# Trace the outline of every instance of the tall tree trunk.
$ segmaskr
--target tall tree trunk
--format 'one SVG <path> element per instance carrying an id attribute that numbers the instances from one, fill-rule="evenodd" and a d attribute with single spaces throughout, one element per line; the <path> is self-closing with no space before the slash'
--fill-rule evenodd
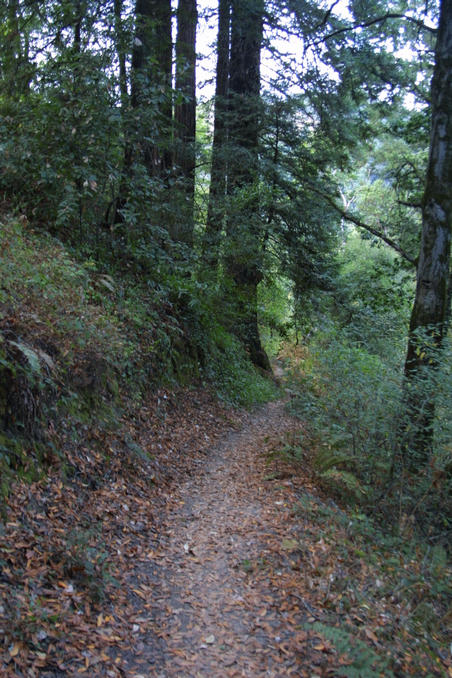
<path id="1" fill-rule="evenodd" d="M 196 124 L 196 36 L 197 14 L 196 0 L 179 0 L 177 15 L 176 66 L 176 75 L 175 134 L 175 160 L 176 170 L 181 181 L 181 195 L 182 199 L 179 212 L 172 228 L 172 235 L 174 240 L 190 245 L 193 241 L 194 217 L 195 172 L 196 157 L 195 146 Z"/>
<path id="2" fill-rule="evenodd" d="M 258 141 L 260 110 L 260 54 L 263 32 L 263 0 L 232 0 L 231 31 L 231 48 L 229 70 L 229 139 L 230 155 L 228 169 L 228 190 L 232 207 L 228 214 L 227 226 L 228 250 L 225 260 L 226 271 L 234 287 L 232 294 L 237 315 L 235 330 L 246 348 L 253 363 L 266 370 L 270 369 L 269 361 L 260 341 L 257 318 L 257 287 L 262 278 L 262 225 L 259 219 L 259 201 L 257 195 L 258 165 Z"/>
<path id="3" fill-rule="evenodd" d="M 230 36 L 230 0 L 219 0 L 218 9 L 218 27 L 216 77 L 216 85 L 214 111 L 214 126 L 208 210 L 206 229 L 203 244 L 203 257 L 206 264 L 215 273 L 218 269 L 220 237 L 225 215 L 226 183 L 227 162 L 226 157 L 227 127 L 229 58 Z"/>
<path id="4" fill-rule="evenodd" d="M 452 216 L 452 0 L 440 0 L 440 16 L 435 55 L 435 65 L 431 88 L 432 121 L 429 158 L 422 210 L 422 234 L 420 254 L 418 262 L 415 300 L 411 317 L 408 346 L 405 366 L 408 419 L 407 429 L 412 432 L 404 446 L 408 459 L 408 465 L 413 471 L 422 468 L 428 461 L 431 450 L 435 404 L 435 394 L 428 387 L 421 393 L 422 403 L 418 399 L 414 383 L 424 369 L 429 370 L 436 369 L 435 360 L 426 344 L 431 342 L 437 349 L 441 347 L 445 331 L 447 316 Z M 423 342 L 421 334 L 428 335 L 429 342 Z"/>
<path id="5" fill-rule="evenodd" d="M 73 101 L 78 103 L 81 98 L 82 41 L 82 24 L 84 8 L 80 0 L 74 0 L 73 5 L 73 41 L 72 45 L 73 59 Z M 82 151 L 76 134 L 72 140 L 73 152 L 73 159 L 78 171 L 75 180 L 77 190 L 78 202 L 78 221 L 79 237 L 82 241 L 85 236 L 83 229 L 83 183 L 81 173 Z M 75 129 L 77 125 L 77 117 L 74 117 L 73 123 Z"/>
<path id="6" fill-rule="evenodd" d="M 111 225 L 122 223 L 124 222 L 122 211 L 126 204 L 128 190 L 127 185 L 130 178 L 133 155 L 133 146 L 131 138 L 127 116 L 130 101 L 127 83 L 127 69 L 126 65 L 127 51 L 122 17 L 123 5 L 123 0 L 114 0 L 114 26 L 115 46 L 119 69 L 119 86 L 121 109 L 121 119 L 123 135 L 123 161 L 121 171 L 118 194 L 113 200 L 107 211 L 105 222 L 107 227 L 111 218 Z"/>
<path id="7" fill-rule="evenodd" d="M 3 28 L 5 45 L 6 49 L 3 50 L 3 71 L 4 85 L 6 92 L 11 99 L 19 99 L 29 93 L 31 78 L 32 78 L 33 68 L 29 60 L 28 47 L 28 32 L 23 25 L 23 20 L 21 14 L 21 8 L 19 0 L 8 0 L 3 9 L 1 15 L 3 22 Z"/>
<path id="8" fill-rule="evenodd" d="M 113 205 L 113 223 L 120 223 L 124 221 L 122 211 L 130 198 L 130 183 L 133 179 L 133 168 L 135 160 L 143 162 L 149 176 L 165 178 L 172 164 L 171 144 L 172 110 L 172 96 L 171 92 L 172 66 L 171 6 L 170 0 L 135 0 L 135 25 L 130 72 L 130 98 L 127 89 L 126 54 L 121 16 L 122 0 L 115 0 L 114 5 L 116 47 L 119 64 L 119 78 L 124 136 L 124 154 L 122 174 L 117 198 Z"/>
<path id="9" fill-rule="evenodd" d="M 81 0 L 75 0 L 74 5 L 74 31 L 73 50 L 75 54 L 80 55 L 81 51 L 81 35 L 82 13 Z"/>
<path id="10" fill-rule="evenodd" d="M 275 122 L 274 143 L 272 161 L 270 199 L 267 216 L 267 225 L 264 236 L 264 248 L 267 243 L 270 233 L 270 228 L 275 218 L 275 208 L 278 178 L 278 168 L 280 152 L 281 118 L 281 107 L 279 103 L 275 107 Z"/>
<path id="11" fill-rule="evenodd" d="M 136 24 L 131 66 L 131 105 L 133 109 L 141 108 L 144 113 L 155 112 L 154 130 L 139 128 L 136 133 L 143 151 L 144 159 L 149 174 L 162 177 L 171 165 L 171 131 L 172 107 L 171 84 L 172 62 L 171 13 L 171 0 L 136 0 L 135 12 Z M 142 141 L 151 137 L 152 141 Z"/>

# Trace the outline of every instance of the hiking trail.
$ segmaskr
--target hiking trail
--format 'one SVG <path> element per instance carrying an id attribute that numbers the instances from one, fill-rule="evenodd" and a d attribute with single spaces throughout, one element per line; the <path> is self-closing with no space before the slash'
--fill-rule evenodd
<path id="1" fill-rule="evenodd" d="M 301 601 L 294 605 L 285 589 L 285 579 L 292 578 L 299 565 L 295 547 L 295 540 L 291 540 L 292 502 L 287 498 L 294 485 L 289 473 L 268 474 L 268 453 L 283 445 L 283 440 L 301 424 L 285 413 L 283 401 L 269 403 L 247 417 L 243 430 L 226 433 L 206 454 L 205 462 L 198 461 L 197 471 L 191 475 L 174 491 L 163 523 L 160 543 L 155 553 L 156 566 L 150 565 L 150 576 L 155 588 L 155 595 L 144 607 L 154 620 L 154 631 L 139 639 L 127 658 L 128 676 L 215 678 L 243 676 L 281 676 L 300 675 L 300 655 L 296 646 L 306 640 L 306 633 L 300 630 L 309 606 Z"/>

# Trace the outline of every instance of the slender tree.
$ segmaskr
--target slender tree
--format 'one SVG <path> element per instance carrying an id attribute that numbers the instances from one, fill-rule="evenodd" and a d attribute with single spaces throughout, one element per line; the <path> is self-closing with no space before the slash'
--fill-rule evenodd
<path id="1" fill-rule="evenodd" d="M 131 63 L 131 105 L 133 109 L 141 108 L 144 113 L 143 120 L 148 124 L 154 118 L 153 129 L 140 128 L 137 135 L 144 152 L 144 160 L 150 175 L 161 175 L 171 167 L 171 153 L 170 149 L 172 108 L 171 89 L 172 58 L 171 21 L 171 0 L 136 0 L 135 13 L 136 24 Z"/>
<path id="2" fill-rule="evenodd" d="M 266 370 L 270 370 L 270 363 L 260 341 L 257 312 L 257 287 L 262 278 L 262 224 L 259 218 L 259 202 L 257 194 L 258 174 L 258 140 L 260 116 L 260 57 L 263 34 L 263 19 L 264 5 L 263 0 L 231 0 L 231 48 L 229 66 L 229 135 L 228 192 L 235 205 L 228 213 L 227 226 L 227 253 L 225 259 L 225 268 L 233 287 L 231 300 L 236 309 L 235 330 L 248 352 L 253 363 Z"/>
<path id="3" fill-rule="evenodd" d="M 172 236 L 176 241 L 191 245 L 193 240 L 196 149 L 195 148 L 196 122 L 196 36 L 197 14 L 196 0 L 179 0 L 177 15 L 176 66 L 176 97 L 174 113 L 175 133 L 175 159 L 176 171 L 181 181 L 182 187 L 182 195 L 181 208 L 172 228 Z"/>
<path id="4" fill-rule="evenodd" d="M 126 61 L 127 55 L 126 40 L 122 16 L 123 8 L 123 0 L 114 0 L 114 24 L 115 46 L 119 69 L 119 86 L 121 101 L 121 105 L 123 116 L 128 104 L 128 95 L 127 72 Z"/>
<path id="5" fill-rule="evenodd" d="M 119 83 L 124 144 L 122 168 L 118 194 L 113 204 L 113 223 L 120 223 L 124 222 L 123 211 L 134 192 L 131 187 L 134 177 L 134 163 L 143 163 L 149 178 L 165 178 L 172 164 L 171 143 L 172 108 L 171 88 L 172 66 L 171 7 L 170 0 L 136 0 L 134 13 L 135 21 L 130 71 L 130 97 L 128 92 L 126 63 L 127 59 L 126 38 L 122 22 L 122 0 L 114 0 L 115 45 L 119 66 Z"/>
<path id="6" fill-rule="evenodd" d="M 123 151 L 122 149 L 123 163 L 119 171 L 120 178 L 118 195 L 109 203 L 105 217 L 105 222 L 108 227 L 109 223 L 110 215 L 110 210 L 112 210 L 112 223 L 117 224 L 123 221 L 122 211 L 125 206 L 127 199 L 127 183 L 130 178 L 133 155 L 133 146 L 127 116 L 127 112 L 130 101 L 128 86 L 127 65 L 127 47 L 122 14 L 123 10 L 123 0 L 114 0 L 114 35 L 116 56 L 118 61 L 119 71 L 119 86 L 121 109 L 121 117 L 123 136 Z"/>
<path id="7" fill-rule="evenodd" d="M 450 283 L 450 248 L 452 217 L 452 0 L 440 0 L 440 15 L 435 54 L 435 64 L 431 87 L 431 128 L 430 149 L 425 188 L 422 204 L 422 233 L 421 246 L 417 269 L 417 279 L 415 299 L 411 315 L 408 347 L 405 365 L 405 374 L 407 379 L 408 425 L 410 436 L 408 452 L 412 457 L 408 465 L 414 470 L 425 465 L 430 455 L 433 432 L 434 408 L 434 392 L 423 393 L 423 402 L 419 403 L 413 384 L 423 369 L 435 369 L 435 360 L 424 340 L 426 334 L 437 349 L 441 347 L 445 333 L 447 319 L 448 287 Z"/>
<path id="8" fill-rule="evenodd" d="M 3 25 L 0 38 L 0 48 L 1 52 L 0 63 L 0 76 L 3 82 L 3 91 L 13 99 L 18 99 L 23 95 L 27 95 L 33 71 L 29 58 L 29 46 L 28 33 L 25 27 L 26 23 L 22 15 L 23 10 L 19 0 L 7 0 L 0 12 Z"/>
<path id="9" fill-rule="evenodd" d="M 218 24 L 216 82 L 214 113 L 214 123 L 211 170 L 207 221 L 203 245 L 203 257 L 205 262 L 212 271 L 216 272 L 218 267 L 220 236 L 223 225 L 225 213 L 226 181 L 227 166 L 226 153 L 227 131 L 227 108 L 230 36 L 230 0 L 219 0 L 218 7 Z"/>

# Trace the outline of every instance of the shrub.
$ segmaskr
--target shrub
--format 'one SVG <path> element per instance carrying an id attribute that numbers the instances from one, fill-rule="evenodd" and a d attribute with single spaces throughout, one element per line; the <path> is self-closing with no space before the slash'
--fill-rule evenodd
<path id="1" fill-rule="evenodd" d="M 293 410 L 308 422 L 314 447 L 313 468 L 326 489 L 349 502 L 358 503 L 372 511 L 377 508 L 401 529 L 407 529 L 415 523 L 430 539 L 446 537 L 452 521 L 452 457 L 450 443 L 452 431 L 452 388 L 450 347 L 446 347 L 436 358 L 438 367 L 421 374 L 409 387 L 416 389 L 419 406 L 434 392 L 436 405 L 434 424 L 433 448 L 429 464 L 414 475 L 404 471 L 395 478 L 392 474 L 395 454 L 399 448 L 406 407 L 403 396 L 403 378 L 401 372 L 378 356 L 370 353 L 361 345 L 353 344 L 346 335 L 332 330 L 329 335 L 318 334 L 301 366 L 301 371 L 292 373 Z"/>

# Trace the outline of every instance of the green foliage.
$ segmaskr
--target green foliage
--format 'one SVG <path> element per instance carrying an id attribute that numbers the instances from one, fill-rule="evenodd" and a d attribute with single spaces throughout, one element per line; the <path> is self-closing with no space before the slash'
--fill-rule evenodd
<path id="1" fill-rule="evenodd" d="M 389 668 L 389 659 L 384 659 L 369 648 L 367 644 L 357 638 L 356 635 L 339 628 L 317 622 L 305 627 L 311 631 L 318 633 L 331 642 L 340 656 L 347 656 L 348 660 L 344 667 L 337 666 L 335 671 L 337 676 L 344 676 L 347 678 L 379 678 L 383 675 L 388 678 L 394 678 L 394 674 Z"/>
<path id="2" fill-rule="evenodd" d="M 265 279 L 258 287 L 258 308 L 262 342 L 267 352 L 271 356 L 277 356 L 284 340 L 288 337 L 290 326 L 289 320 L 291 315 L 293 298 L 292 287 L 290 281 L 281 277 L 275 272 L 273 276 Z"/>
<path id="3" fill-rule="evenodd" d="M 450 559 L 445 548 L 439 545 L 434 546 L 405 534 L 398 536 L 373 519 L 355 508 L 341 508 L 330 500 L 326 500 L 308 492 L 303 492 L 297 511 L 306 529 L 317 541 L 320 535 L 339 563 L 347 563 L 345 571 L 357 573 L 347 577 L 339 576 L 329 587 L 331 598 L 325 602 L 325 623 L 309 625 L 309 629 L 317 630 L 334 644 L 339 654 L 348 658 L 348 663 L 344 662 L 343 675 L 374 675 L 373 671 L 381 671 L 377 675 L 391 675 L 390 670 L 398 671 L 397 660 L 400 644 L 409 646 L 413 653 L 419 652 L 419 657 L 431 656 L 434 660 L 438 651 L 447 644 L 449 633 L 446 622 L 450 609 Z M 366 624 L 377 629 L 369 638 L 385 648 L 386 657 L 370 649 L 360 638 L 366 639 Z M 339 628 L 333 627 L 337 622 L 338 610 L 349 612 Z M 385 619 L 385 625 L 375 624 L 376 617 Z M 350 606 L 360 609 L 356 617 L 350 610 Z M 327 617 L 330 606 L 333 610 L 330 625 Z M 318 576 L 323 579 L 325 575 L 321 570 Z M 332 572 L 326 564 L 327 572 Z"/>
<path id="4" fill-rule="evenodd" d="M 426 168 L 428 141 L 421 132 L 416 138 L 407 140 L 403 132 L 410 124 L 410 116 L 405 109 L 395 108 L 390 114 L 390 119 L 382 122 L 386 129 L 382 130 L 375 143 L 373 153 L 359 170 L 346 178 L 346 194 L 352 195 L 353 207 L 367 224 L 395 240 L 414 260 L 418 256 L 421 228 L 421 215 L 420 206 L 422 198 L 423 184 L 422 178 L 425 174 Z M 371 241 L 378 242 L 373 235 L 366 234 Z M 424 120 L 417 123 L 425 126 L 425 113 Z M 414 119 L 419 118 L 419 113 L 414 115 Z M 398 131 L 394 135 L 394 126 Z"/>
<path id="5" fill-rule="evenodd" d="M 446 533 L 452 517 L 450 498 L 451 468 L 450 446 L 451 432 L 451 359 L 448 344 L 438 353 L 427 337 L 419 341 L 419 350 L 429 353 L 430 361 L 412 382 L 403 384 L 402 369 L 406 347 L 406 334 L 413 291 L 413 274 L 401 267 L 393 253 L 350 230 L 339 254 L 333 293 L 321 296 L 311 322 L 315 329 L 309 350 L 301 366 L 303 376 L 294 390 L 298 393 L 292 404 L 309 420 L 316 451 L 313 466 L 326 489 L 346 500 L 380 510 L 384 515 L 391 514 L 393 524 L 406 524 L 409 517 L 423 530 L 430 529 L 438 536 Z M 401 467 L 408 469 L 416 453 L 408 428 L 407 405 L 416 409 L 414 417 L 422 417 L 433 395 L 437 407 L 434 422 L 433 448 L 430 463 L 414 481 L 398 466 L 394 480 L 394 465 L 403 435 L 405 456 Z"/>
<path id="6" fill-rule="evenodd" d="M 387 45 L 421 45 L 423 38 L 395 20 L 344 33 L 350 20 L 310 2 L 292 8 L 285 18 L 305 38 L 312 64 L 300 74 L 299 94 L 286 98 L 266 92 L 259 103 L 259 127 L 249 149 L 239 137 L 220 151 L 227 157 L 229 187 L 220 198 L 219 273 L 197 279 L 198 251 L 206 219 L 205 198 L 211 135 L 208 115 L 199 108 L 195 248 L 182 244 L 171 236 L 183 230 L 187 196 L 173 163 L 171 100 L 177 100 L 152 69 L 134 72 L 133 37 L 137 26 L 130 3 L 81 4 L 44 2 L 41 9 L 21 0 L 0 9 L 0 193 L 8 208 L 21 215 L 22 224 L 2 225 L 0 371 L 8 393 L 0 388 L 0 414 L 6 412 L 13 388 L 24 395 L 15 424 L 26 435 L 32 435 L 33 422 L 65 410 L 81 420 L 97 412 L 110 422 L 125 390 L 137 400 L 155 382 L 207 380 L 230 402 L 249 405 L 274 395 L 274 384 L 249 366 L 249 357 L 224 327 L 239 334 L 256 299 L 215 286 L 226 271 L 235 282 L 242 276 L 258 288 L 258 315 L 267 349 L 276 355 L 282 339 L 295 330 L 297 339 L 319 327 L 312 372 L 302 407 L 312 415 L 322 440 L 316 466 L 325 483 L 343 488 L 342 493 L 370 502 L 390 470 L 394 441 L 391 418 L 397 410 L 400 379 L 394 367 L 400 360 L 411 285 L 410 274 L 373 241 L 344 233 L 335 210 L 319 196 L 331 193 L 332 178 L 341 179 L 360 214 L 375 226 L 396 237 L 414 257 L 420 222 L 415 208 L 425 164 L 428 114 L 401 106 L 401 87 L 409 83 L 415 66 L 403 62 Z M 377 138 L 371 159 L 362 160 L 362 138 Z M 438 421 L 447 420 L 447 396 L 438 409 Z M 446 450 L 446 431 L 438 422 L 436 436 Z M 234 160 L 241 154 L 253 163 L 235 168 Z M 27 220 L 44 232 L 39 237 L 24 226 Z M 421 94 L 429 64 L 414 89 Z M 355 3 L 352 10 L 361 21 L 363 9 Z M 269 19 L 278 24 L 277 10 Z"/>
<path id="7" fill-rule="evenodd" d="M 411 515 L 427 529 L 447 533 L 452 523 L 452 451 L 451 447 L 452 433 L 452 353 L 450 339 L 444 340 L 441 349 L 435 348 L 433 338 L 425 333 L 418 333 L 419 346 L 417 350 L 419 354 L 425 357 L 425 363 L 413 378 L 404 382 L 404 405 L 405 409 L 401 411 L 399 421 L 399 446 L 395 464 L 396 472 L 402 474 L 401 485 L 405 481 L 414 486 L 409 493 L 411 501 L 406 501 L 401 504 L 406 515 Z M 428 422 L 426 435 L 429 440 L 427 451 L 427 464 L 418 447 L 418 422 Z M 413 471 L 417 481 L 408 480 Z M 433 402 L 434 412 L 430 411 Z"/>
<path id="8" fill-rule="evenodd" d="M 203 284 L 160 265 L 160 282 L 105 268 L 90 258 L 79 264 L 55 238 L 31 230 L 16 220 L 4 220 L 0 227 L 0 275 L 2 282 L 0 293 L 0 415 L 2 430 L 0 437 L 0 464 L 3 494 L 7 492 L 10 478 L 18 472 L 32 479 L 44 464 L 65 462 L 58 453 L 58 443 L 47 437 L 48 423 L 66 430 L 75 442 L 89 423 L 108 430 L 115 427 L 125 402 L 137 404 L 151 386 L 163 383 L 190 383 L 201 380 L 213 383 L 220 397 L 232 404 L 249 406 L 275 396 L 276 390 L 272 381 L 255 371 L 241 345 L 221 326 L 220 299 Z M 126 443 L 131 455 L 143 455 L 138 445 Z"/>
<path id="9" fill-rule="evenodd" d="M 312 345 L 310 356 L 312 372 L 306 374 L 299 384 L 294 386 L 297 394 L 293 402 L 293 408 L 307 416 L 315 436 L 319 441 L 319 450 L 316 456 L 315 467 L 320 475 L 327 473 L 329 482 L 334 480 L 331 471 L 335 468 L 336 478 L 349 488 L 354 485 L 353 496 L 374 496 L 387 483 L 392 461 L 392 447 L 394 440 L 395 415 L 400 397 L 400 380 L 378 356 L 367 353 L 364 349 L 350 343 L 332 329 L 330 337 L 325 333 L 318 337 L 316 345 Z"/>
<path id="10" fill-rule="evenodd" d="M 395 254 L 387 248 L 372 242 L 353 230 L 347 234 L 347 238 L 337 257 L 338 270 L 334 280 L 334 290 L 331 304 L 327 309 L 340 324 L 346 336 L 354 343 L 363 346 L 368 352 L 379 355 L 385 363 L 400 364 L 404 356 L 406 327 L 409 321 L 410 305 L 414 289 L 414 271 L 407 272 L 401 265 Z"/>
<path id="11" fill-rule="evenodd" d="M 46 436 L 48 422 L 68 417 L 83 424 L 95 416 L 108 427 L 117 419 L 117 411 L 123 392 L 139 394 L 147 387 L 155 371 L 155 355 L 165 330 L 155 330 L 157 314 L 149 301 L 149 290 L 117 285 L 112 277 L 97 271 L 97 266 L 88 261 L 84 266 L 77 264 L 59 242 L 50 237 L 33 234 L 17 222 L 5 220 L 0 227 L 0 274 L 2 281 L 0 300 L 0 415 L 2 426 L 0 452 L 2 479 L 22 469 L 25 474 L 57 459 L 57 450 Z"/>
<path id="12" fill-rule="evenodd" d="M 393 465 L 405 419 L 405 402 L 402 389 L 402 375 L 390 358 L 386 362 L 379 356 L 370 353 L 361 345 L 351 344 L 348 331 L 332 327 L 318 334 L 311 345 L 309 354 L 301 366 L 301 373 L 295 371 L 291 388 L 295 394 L 291 404 L 294 411 L 308 421 L 314 448 L 313 469 L 325 487 L 343 500 L 382 512 L 386 519 L 388 512 L 392 515 L 392 524 L 404 532 L 414 525 L 423 532 L 428 529 L 431 538 L 442 539 L 447 533 L 452 520 L 452 506 L 450 500 L 452 485 L 450 440 L 452 435 L 451 404 L 452 385 L 450 349 L 446 346 L 436 358 L 438 365 L 436 370 L 425 370 L 409 388 L 416 390 L 416 401 L 420 410 L 434 392 L 437 408 L 434 423 L 434 447 L 429 465 L 414 480 L 403 470 L 396 480 L 397 489 L 394 494 Z M 404 453 L 410 454 L 409 447 Z"/>
<path id="13" fill-rule="evenodd" d="M 101 190 L 113 182 L 117 173 L 107 152 L 115 138 L 121 138 L 120 121 L 108 91 L 108 83 L 103 75 L 102 60 L 94 55 L 86 55 L 78 62 L 78 78 L 74 79 L 73 67 L 67 54 L 49 64 L 40 65 L 40 84 L 47 91 L 44 101 L 36 91 L 25 102 L 0 101 L 1 118 L 1 190 L 14 200 L 14 204 L 36 222 L 42 224 L 71 240 L 81 236 L 94 244 L 101 235 L 99 223 L 107 206 L 108 196 Z"/>
<path id="14" fill-rule="evenodd" d="M 278 391 L 272 380 L 258 372 L 251 364 L 240 342 L 218 325 L 210 335 L 210 344 L 206 356 L 206 363 L 202 372 L 207 380 L 215 385 L 219 397 L 235 406 L 241 406 L 250 407 L 255 404 L 262 403 L 277 397 Z"/>
<path id="15" fill-rule="evenodd" d="M 59 563 L 64 575 L 74 581 L 77 586 L 82 586 L 88 590 L 91 598 L 95 603 L 104 599 L 106 586 L 115 582 L 109 571 L 108 554 L 102 547 L 100 531 L 101 525 L 88 528 L 79 527 L 69 531 L 67 538 L 67 548 L 64 553 L 54 554 L 54 558 Z"/>

